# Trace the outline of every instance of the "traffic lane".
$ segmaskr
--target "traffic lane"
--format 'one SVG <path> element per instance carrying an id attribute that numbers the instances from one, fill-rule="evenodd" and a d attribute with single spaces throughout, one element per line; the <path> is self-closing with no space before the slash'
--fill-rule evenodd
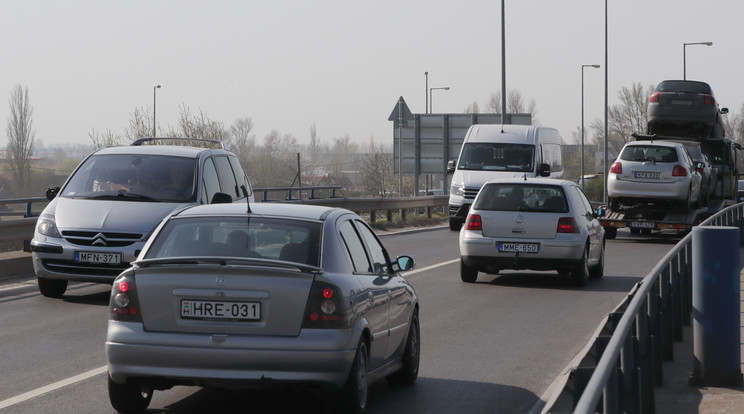
<path id="1" fill-rule="evenodd" d="M 0 342 L 0 371 L 4 373 L 0 378 L 0 401 L 105 364 L 103 345 L 107 326 L 109 285 L 87 284 L 73 284 L 62 300 L 45 298 L 39 292 L 35 284 L 21 283 L 17 287 L 0 291 L 0 331 L 2 335 Z"/>
<path id="2" fill-rule="evenodd" d="M 459 279 L 459 268 L 456 261 L 407 276 L 416 287 L 422 302 L 422 358 L 420 379 L 411 387 L 390 386 L 383 381 L 373 385 L 370 391 L 369 412 L 389 412 L 397 407 L 416 407 L 416 412 L 494 412 L 494 406 L 505 412 L 524 412 L 536 402 L 538 397 L 561 370 L 583 347 L 604 313 L 589 313 L 597 318 L 576 335 L 564 332 L 552 332 L 543 325 L 589 316 L 581 315 L 580 306 L 571 306 L 566 316 L 554 317 L 555 311 L 546 312 L 536 311 L 537 316 L 527 317 L 532 304 L 551 300 L 553 296 L 565 297 L 564 291 L 575 292 L 584 296 L 596 296 L 601 303 L 603 294 L 614 292 L 623 298 L 633 284 L 610 272 L 613 265 L 625 270 L 633 269 L 613 255 L 611 245 L 608 250 L 606 279 L 591 281 L 586 288 L 578 289 L 549 272 L 506 272 L 501 276 L 481 275 L 477 284 L 464 284 Z M 151 412 L 194 412 L 191 407 L 211 407 L 213 412 L 229 412 L 229 404 L 221 411 L 222 401 L 231 399 L 242 406 L 258 406 L 257 412 L 272 412 L 271 407 L 281 406 L 287 398 L 267 394 L 227 393 L 218 395 L 195 387 L 177 387 L 163 392 L 155 392 Z M 386 245 L 399 244 L 406 247 L 409 255 L 426 257 L 424 264 L 435 265 L 433 258 L 458 257 L 456 243 L 444 243 L 430 232 L 417 232 L 385 240 Z M 113 412 L 109 405 L 105 386 L 106 378 L 104 374 L 65 388 L 78 398 L 72 397 L 76 412 Z M 58 412 L 61 391 L 55 391 L 14 407 L 22 407 L 32 403 L 31 412 Z M 643 268 L 645 260 L 651 264 L 644 274 L 659 260 L 651 254 L 643 254 L 644 260 L 633 260 L 637 268 Z M 52 358 L 63 359 L 80 352 L 76 349 L 62 349 Z M 624 243 L 632 247 L 629 253 L 637 255 L 647 249 L 639 243 Z M 108 286 L 104 286 L 99 304 L 105 308 Z M 456 241 L 456 232 L 443 231 L 443 237 Z M 318 402 L 311 398 L 301 405 L 316 407 Z M 43 385 L 59 379 L 44 375 Z M 104 309 L 101 333 L 105 336 L 105 320 L 107 313 Z M 102 339 L 94 347 L 100 345 L 100 358 L 104 366 Z M 36 375 L 45 370 L 36 368 L 25 373 Z M 614 308 L 619 300 L 609 300 L 608 309 Z M 242 400 L 244 395 L 255 395 L 256 399 Z M 83 368 L 68 371 L 75 374 L 83 372 Z M 546 354 L 554 356 L 547 359 L 535 358 Z M 68 299 L 68 303 L 83 302 L 79 299 Z M 555 337 L 550 340 L 542 339 L 549 334 Z M 511 301 L 510 296 L 522 296 Z M 424 268 L 419 260 L 418 270 Z M 50 323 L 55 323 L 53 314 Z M 527 324 L 526 328 L 515 327 Z"/>
<path id="3" fill-rule="evenodd" d="M 605 315 L 617 306 L 630 290 L 658 261 L 669 250 L 666 245 L 620 244 L 608 240 L 605 277 L 598 280 L 591 280 L 586 287 L 576 288 L 568 279 L 558 277 L 557 272 L 504 271 L 502 275 L 479 274 L 477 283 L 469 284 L 460 281 L 458 263 L 448 266 L 445 272 L 429 271 L 410 276 L 421 302 L 422 346 L 421 376 L 426 377 L 498 384 L 528 391 L 531 395 L 541 395 L 566 366 L 584 347 Z M 441 257 L 449 257 L 457 251 L 442 252 Z"/>

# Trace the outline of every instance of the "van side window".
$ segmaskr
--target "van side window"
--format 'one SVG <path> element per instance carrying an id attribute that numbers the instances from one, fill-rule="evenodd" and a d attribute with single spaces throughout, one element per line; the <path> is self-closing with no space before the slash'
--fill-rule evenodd
<path id="1" fill-rule="evenodd" d="M 237 157 L 233 156 L 229 156 L 228 158 L 235 177 L 236 179 L 239 192 L 239 198 L 242 198 L 246 196 L 240 187 L 245 186 L 248 196 L 252 195 L 253 191 L 247 176 L 241 166 Z"/>
<path id="2" fill-rule="evenodd" d="M 214 160 L 218 175 L 220 184 L 221 192 L 231 195 L 233 199 L 241 197 L 234 173 L 227 156 L 215 156 Z"/>
<path id="3" fill-rule="evenodd" d="M 215 193 L 220 191 L 220 187 L 216 169 L 212 158 L 207 158 L 204 163 L 202 175 L 203 185 L 202 198 L 201 200 L 202 204 L 209 204 Z"/>

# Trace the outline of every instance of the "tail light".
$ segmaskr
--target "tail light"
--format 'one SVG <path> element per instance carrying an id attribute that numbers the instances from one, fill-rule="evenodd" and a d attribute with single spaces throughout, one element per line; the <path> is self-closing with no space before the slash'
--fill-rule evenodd
<path id="1" fill-rule="evenodd" d="M 302 328 L 315 329 L 335 329 L 348 328 L 350 319 L 349 315 L 350 311 L 345 302 L 340 290 L 336 287 L 330 284 L 322 282 L 314 281 L 311 287 L 303 321 Z"/>
<path id="2" fill-rule="evenodd" d="M 620 162 L 617 162 L 613 163 L 609 171 L 610 173 L 621 174 L 622 174 L 623 170 L 622 169 L 622 165 Z"/>
<path id="3" fill-rule="evenodd" d="M 142 319 L 136 289 L 134 274 L 130 271 L 119 276 L 114 282 L 111 293 L 109 308 L 109 320 L 128 322 L 142 322 Z"/>
<path id="4" fill-rule="evenodd" d="M 557 233 L 579 233 L 579 229 L 577 223 L 573 217 L 561 217 L 558 222 L 557 229 Z"/>
<path id="5" fill-rule="evenodd" d="M 688 170 L 684 167 L 680 165 L 675 165 L 672 172 L 672 176 L 681 176 L 683 177 L 688 175 Z"/>
<path id="6" fill-rule="evenodd" d="M 658 103 L 659 101 L 659 97 L 660 93 L 659 92 L 655 92 L 651 94 L 649 100 L 650 103 Z"/>
<path id="7" fill-rule="evenodd" d="M 480 215 L 474 214 L 469 214 L 467 218 L 464 226 L 465 230 L 483 231 L 482 230 L 482 220 Z"/>
<path id="8" fill-rule="evenodd" d="M 704 104 L 707 105 L 715 105 L 715 99 L 713 96 L 709 95 L 704 95 Z"/>

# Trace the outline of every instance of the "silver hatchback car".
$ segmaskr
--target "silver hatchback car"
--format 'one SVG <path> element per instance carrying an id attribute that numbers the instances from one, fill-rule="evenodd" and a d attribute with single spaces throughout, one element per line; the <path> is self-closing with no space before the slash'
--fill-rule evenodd
<path id="1" fill-rule="evenodd" d="M 637 141 L 629 142 L 625 145 L 618 158 L 611 166 L 608 177 L 608 195 L 610 207 L 614 209 L 627 205 L 646 203 L 665 204 L 674 209 L 688 211 L 694 206 L 700 204 L 702 176 L 699 171 L 702 167 L 702 163 L 694 163 L 683 143 L 663 140 L 654 141 Z"/>
<path id="2" fill-rule="evenodd" d="M 310 385 L 333 393 L 340 413 L 358 413 L 365 409 L 369 383 L 384 376 L 393 382 L 412 383 L 417 377 L 419 365 L 419 304 L 414 289 L 398 272 L 413 269 L 413 258 L 404 255 L 392 260 L 374 233 L 358 215 L 343 209 L 319 206 L 263 203 L 249 205 L 232 203 L 191 207 L 171 215 L 156 230 L 133 265 L 115 280 L 111 293 L 105 350 L 108 363 L 108 385 L 110 402 L 117 411 L 143 411 L 149 405 L 153 390 L 164 390 L 176 385 L 228 388 L 270 387 L 280 385 Z"/>
<path id="3" fill-rule="evenodd" d="M 590 203 L 578 185 L 572 181 L 542 178 L 497 179 L 487 182 L 478 193 L 459 236 L 459 245 L 461 260 L 461 279 L 465 282 L 476 282 L 478 272 L 497 274 L 504 269 L 557 270 L 559 274 L 570 276 L 577 285 L 583 286 L 589 278 L 601 278 L 604 272 L 605 238 L 604 230 Z"/>

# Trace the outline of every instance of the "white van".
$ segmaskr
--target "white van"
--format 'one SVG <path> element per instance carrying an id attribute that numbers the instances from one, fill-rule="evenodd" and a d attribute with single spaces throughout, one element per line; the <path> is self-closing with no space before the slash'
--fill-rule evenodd
<path id="1" fill-rule="evenodd" d="M 448 172 L 453 173 L 449 201 L 449 222 L 450 230 L 458 231 L 467 217 L 470 206 L 484 183 L 495 178 L 530 177 L 541 176 L 555 178 L 562 178 L 563 168 L 561 147 L 562 139 L 557 129 L 544 126 L 524 125 L 477 124 L 471 126 L 467 132 L 456 165 L 452 160 L 448 166 Z"/>

